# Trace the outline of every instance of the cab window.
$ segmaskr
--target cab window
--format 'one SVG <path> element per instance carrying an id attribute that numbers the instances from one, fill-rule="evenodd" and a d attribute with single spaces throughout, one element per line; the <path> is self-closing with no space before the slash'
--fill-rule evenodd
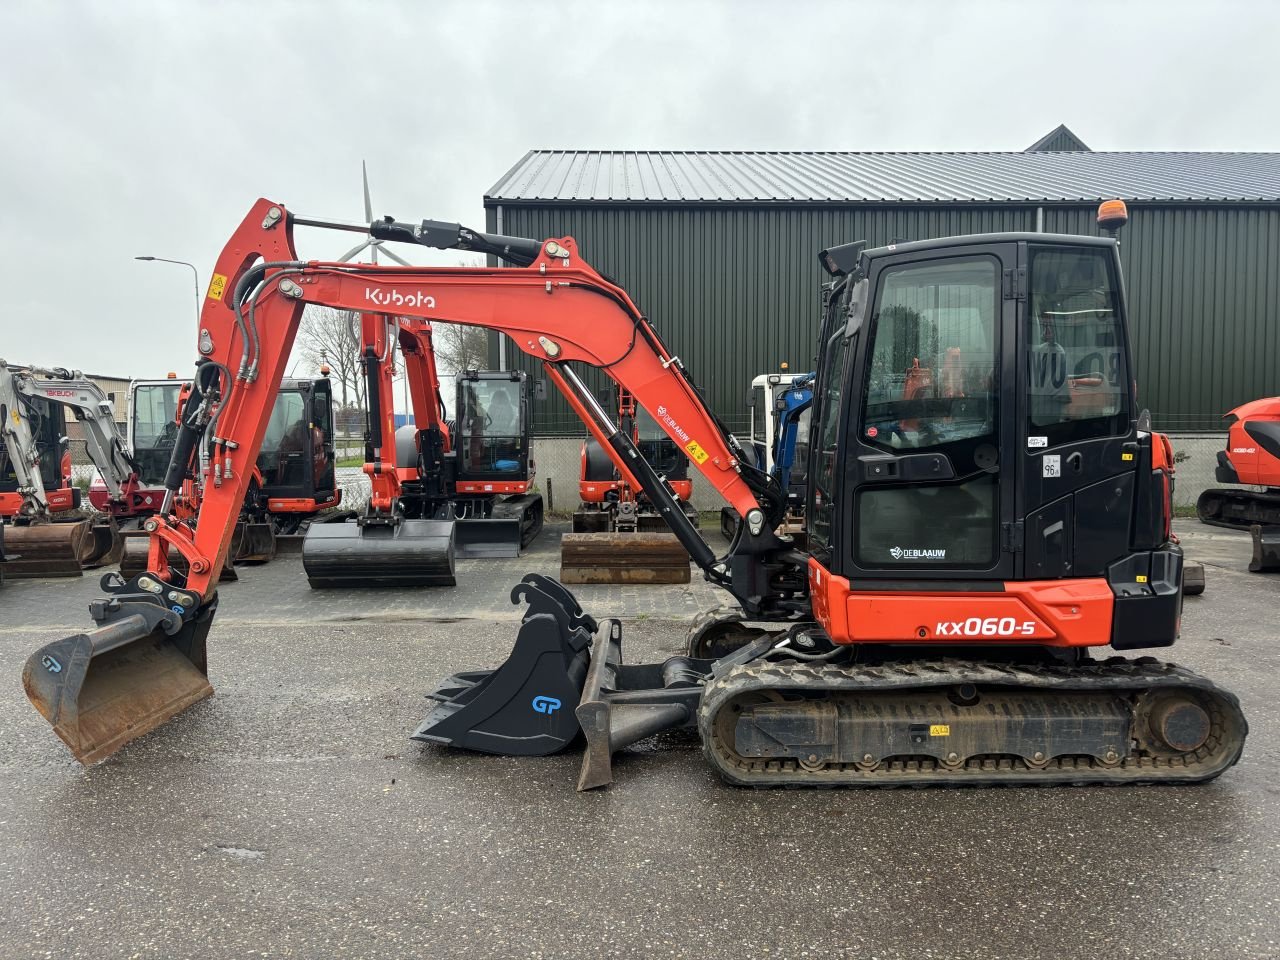
<path id="1" fill-rule="evenodd" d="M 1105 249 L 1032 247 L 1027 322 L 1028 442 L 1042 448 L 1097 437 L 1124 434 L 1127 428 L 1126 396 L 1128 379 L 1124 336 L 1110 250 Z"/>

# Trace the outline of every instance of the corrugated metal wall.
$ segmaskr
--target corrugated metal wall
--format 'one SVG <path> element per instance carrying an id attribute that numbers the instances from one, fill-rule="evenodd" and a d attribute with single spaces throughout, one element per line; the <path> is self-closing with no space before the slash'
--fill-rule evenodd
<path id="1" fill-rule="evenodd" d="M 745 426 L 745 397 L 753 375 L 777 370 L 783 360 L 796 372 L 812 367 L 821 274 L 816 251 L 832 244 L 863 238 L 878 246 L 891 241 L 1009 230 L 1035 230 L 1036 205 L 984 207 L 653 206 L 505 205 L 501 232 L 530 237 L 574 236 L 591 265 L 623 284 L 703 388 L 715 409 L 735 431 Z M 1131 222 L 1121 236 L 1138 361 L 1140 395 L 1162 429 L 1215 429 L 1221 413 L 1246 400 L 1280 391 L 1280 327 L 1275 306 L 1280 292 L 1280 208 L 1237 206 L 1131 207 Z M 1094 207 L 1044 207 L 1044 231 L 1095 234 Z M 576 419 L 552 389 L 552 398 L 537 405 L 537 431 L 543 434 L 580 431 Z M 496 209 L 487 210 L 488 230 L 497 231 Z M 523 367 L 539 377 L 537 365 L 520 355 Z"/>

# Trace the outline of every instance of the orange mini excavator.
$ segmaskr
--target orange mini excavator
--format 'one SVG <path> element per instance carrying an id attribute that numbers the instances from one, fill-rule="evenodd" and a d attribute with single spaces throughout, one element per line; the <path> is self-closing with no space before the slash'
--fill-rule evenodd
<path id="1" fill-rule="evenodd" d="M 591 437 L 582 442 L 579 490 L 582 503 L 572 516 L 572 532 L 562 537 L 560 579 L 564 583 L 672 584 L 690 582 L 689 553 L 670 531 L 663 516 L 648 499 L 631 472 L 618 466 L 616 454 Z M 692 493 L 688 456 L 637 403 L 628 390 L 616 389 L 618 428 L 629 436 L 641 455 L 675 493 L 688 520 L 696 526 L 700 518 L 690 502 Z"/>
<path id="2" fill-rule="evenodd" d="M 369 400 L 364 471 L 371 481 L 371 498 L 364 512 L 344 523 L 312 524 L 302 545 L 303 564 L 312 587 L 415 587 L 455 585 L 454 558 L 514 557 L 538 535 L 543 521 L 542 497 L 534 490 L 529 437 L 530 422 L 525 374 L 506 371 L 464 371 L 456 376 L 456 421 L 447 421 L 430 322 L 368 311 L 361 313 L 361 352 Z M 398 348 L 407 375 L 415 423 L 394 428 L 393 385 L 394 351 Z"/>
<path id="3" fill-rule="evenodd" d="M 1263 490 L 1231 489 L 1211 489 L 1203 492 L 1197 500 L 1197 514 L 1202 523 L 1252 531 L 1255 552 L 1249 568 L 1255 572 L 1280 572 L 1280 396 L 1248 402 L 1230 411 L 1224 418 L 1230 424 L 1226 449 L 1218 453 L 1215 475 L 1218 482 L 1252 485 Z"/>
<path id="4" fill-rule="evenodd" d="M 539 360 L 596 439 L 622 459 L 708 579 L 732 595 L 742 616 L 774 627 L 715 662 L 680 655 L 649 665 L 623 662 L 621 620 L 590 616 L 558 581 L 530 573 L 511 592 L 527 608 L 510 657 L 494 670 L 458 673 L 441 683 L 415 738 L 507 756 L 549 754 L 586 737 L 580 789 L 610 782 L 613 752 L 663 729 L 696 728 L 712 766 L 732 783 L 757 786 L 1190 783 L 1213 779 L 1239 759 L 1248 727 L 1235 697 L 1189 670 L 1130 652 L 1171 646 L 1179 635 L 1182 553 L 1172 537 L 1168 449 L 1137 408 L 1119 258 L 1114 238 L 1004 232 L 871 248 L 851 243 L 821 254 L 835 285 L 820 327 L 806 511 L 807 550 L 775 532 L 788 506 L 778 482 L 752 465 L 627 293 L 584 262 L 572 238 L 534 240 L 481 234 L 452 223 L 380 221 L 358 227 L 302 218 L 265 199 L 250 210 L 218 260 L 202 311 L 199 364 L 165 483 L 172 494 L 210 430 L 225 456 L 222 486 L 206 488 L 195 530 L 156 515 L 147 572 L 115 583 L 90 607 L 96 626 L 35 650 L 23 671 L 27 695 L 81 760 L 98 760 L 212 692 L 206 676 L 206 641 L 217 607 L 216 580 L 304 306 L 310 304 L 477 325 L 503 332 L 518 349 Z M 574 362 L 600 368 L 649 412 L 742 518 L 726 554 L 717 558 L 680 509 L 680 502 L 574 372 Z M 293 227 L 355 229 L 378 238 L 496 255 L 514 267 L 387 267 L 303 260 L 294 249 Z M 913 359 L 957 374 L 965 389 L 903 389 Z M 171 544 L 187 559 L 188 575 L 177 575 L 165 557 Z M 1123 220 L 1115 203 L 1099 212 L 1104 228 Z M 1123 656 L 1093 659 L 1107 647 Z"/>

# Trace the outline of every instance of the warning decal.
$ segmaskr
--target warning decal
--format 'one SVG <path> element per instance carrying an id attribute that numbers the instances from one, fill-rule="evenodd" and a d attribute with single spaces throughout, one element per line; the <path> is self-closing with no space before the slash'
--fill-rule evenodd
<path id="1" fill-rule="evenodd" d="M 227 278 L 225 275 L 214 273 L 208 291 L 208 299 L 219 301 L 222 300 L 224 289 L 227 283 Z"/>
<path id="2" fill-rule="evenodd" d="M 691 440 L 686 444 L 685 449 L 693 460 L 700 465 L 708 459 L 709 455 L 695 440 Z"/>

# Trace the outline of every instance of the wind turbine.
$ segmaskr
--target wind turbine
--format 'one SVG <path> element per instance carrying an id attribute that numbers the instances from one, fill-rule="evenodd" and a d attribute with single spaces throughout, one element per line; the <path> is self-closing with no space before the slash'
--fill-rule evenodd
<path id="1" fill-rule="evenodd" d="M 376 265 L 378 261 L 378 254 L 380 249 L 390 260 L 403 267 L 413 266 L 390 249 L 382 249 L 383 240 L 371 236 L 339 258 L 339 262 L 351 262 L 368 248 L 371 262 Z M 363 197 L 364 203 L 365 223 L 373 223 L 372 207 L 366 161 L 362 160 Z M 403 373 L 404 389 L 404 400 L 407 417 L 412 414 L 407 369 Z M 352 335 L 358 341 L 353 328 Z"/>
<path id="2" fill-rule="evenodd" d="M 351 262 L 366 249 L 370 250 L 371 263 L 378 264 L 378 253 L 380 249 L 392 261 L 407 268 L 412 265 L 388 248 L 382 248 L 383 240 L 369 237 L 338 259 L 342 262 Z M 373 223 L 372 208 L 366 162 L 362 160 L 363 196 L 364 201 L 365 223 Z"/>

